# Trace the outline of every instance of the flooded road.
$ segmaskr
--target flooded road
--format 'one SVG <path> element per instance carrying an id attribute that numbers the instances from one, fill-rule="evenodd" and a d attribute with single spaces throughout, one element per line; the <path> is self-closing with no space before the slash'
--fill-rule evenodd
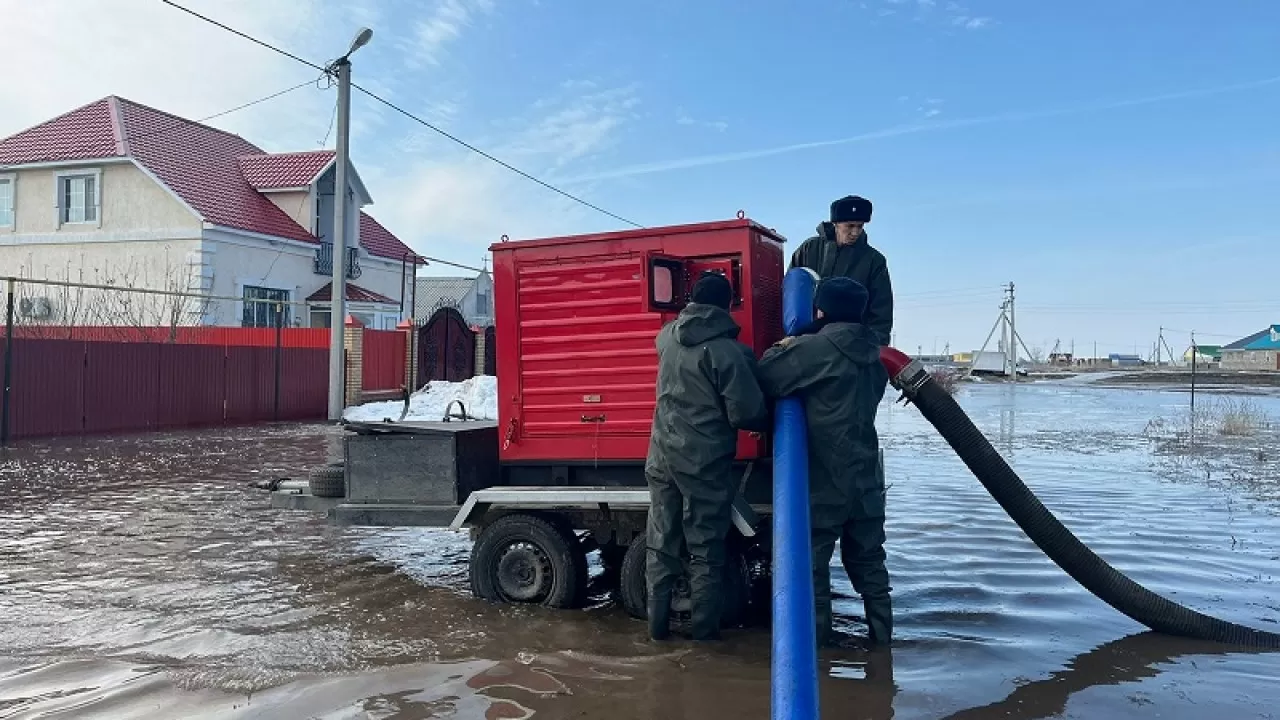
<path id="1" fill-rule="evenodd" d="M 766 718 L 769 704 L 768 636 L 762 631 L 739 631 L 714 650 L 648 644 L 643 627 L 606 602 L 580 613 L 491 606 L 472 599 L 466 589 L 467 538 L 435 529 L 334 529 L 312 514 L 269 510 L 267 494 L 246 487 L 253 478 L 299 475 L 332 452 L 334 431 L 320 427 L 280 427 L 24 445 L 0 456 L 0 718 Z M 880 420 L 890 482 L 888 546 L 898 628 L 893 654 L 824 651 L 822 691 L 826 718 L 1280 718 L 1280 654 L 1224 653 L 1220 647 L 1150 635 L 1079 587 L 1025 538 L 914 409 L 885 404 Z M 958 400 L 1046 505 L 1103 557 L 1147 586 L 1203 612 L 1277 632 L 1280 628 L 1280 451 L 1271 435 L 1232 438 L 1231 448 L 1197 461 L 1151 439 L 1150 420 L 1185 414 L 1186 395 L 1068 383 L 965 386 Z M 842 628 L 861 635 L 860 606 L 838 566 L 832 567 Z M 1280 418 L 1280 399 L 1258 399 L 1271 418 Z"/>

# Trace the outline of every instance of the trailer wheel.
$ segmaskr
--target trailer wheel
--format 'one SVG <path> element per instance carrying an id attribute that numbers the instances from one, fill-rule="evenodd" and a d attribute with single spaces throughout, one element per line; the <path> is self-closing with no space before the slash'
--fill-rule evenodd
<path id="1" fill-rule="evenodd" d="M 622 564 L 617 597 L 624 610 L 631 616 L 638 619 L 647 619 L 647 584 L 646 580 L 647 546 L 646 535 L 640 534 L 633 541 L 627 551 Z M 743 557 L 730 542 L 727 554 L 723 584 L 722 627 L 737 627 L 747 618 L 749 596 L 747 570 Z M 672 600 L 673 619 L 679 621 L 687 620 L 691 611 L 691 599 L 686 575 L 677 581 Z"/>
<path id="2" fill-rule="evenodd" d="M 532 514 L 515 514 L 502 517 L 487 526 L 480 533 L 471 553 L 470 572 L 472 591 L 476 596 L 489 601 L 537 604 L 557 608 L 571 608 L 579 606 L 583 601 L 588 583 L 586 558 L 576 537 L 562 526 Z"/>
<path id="3" fill-rule="evenodd" d="M 340 465 L 327 465 L 322 467 L 314 468 L 309 474 L 308 483 L 310 492 L 314 497 L 329 498 L 341 498 L 346 496 L 345 477 L 345 468 Z"/>

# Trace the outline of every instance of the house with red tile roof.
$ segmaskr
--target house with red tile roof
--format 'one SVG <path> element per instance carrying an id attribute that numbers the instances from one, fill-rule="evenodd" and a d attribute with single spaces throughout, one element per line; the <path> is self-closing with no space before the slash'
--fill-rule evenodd
<path id="1" fill-rule="evenodd" d="M 183 292 L 230 299 L 193 303 L 182 324 L 274 326 L 275 305 L 244 300 L 275 300 L 306 304 L 287 306 L 283 321 L 292 326 L 329 326 L 335 207 L 335 152 L 327 150 L 271 154 L 236 135 L 112 95 L 0 140 L 0 275 Z M 346 193 L 350 244 L 346 251 L 348 312 L 370 327 L 391 328 L 407 313 L 417 255 L 362 208 L 374 202 L 354 168 Z M 48 300 L 23 307 L 39 307 L 56 323 L 60 310 Z"/>

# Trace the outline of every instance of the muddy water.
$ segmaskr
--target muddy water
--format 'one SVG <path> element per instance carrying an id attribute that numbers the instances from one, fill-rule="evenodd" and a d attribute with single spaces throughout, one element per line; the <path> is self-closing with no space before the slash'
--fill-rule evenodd
<path id="1" fill-rule="evenodd" d="M 325 428 L 290 427 L 27 445 L 0 458 L 0 718 L 768 718 L 768 636 L 740 631 L 719 648 L 651 647 L 638 624 L 604 602 L 582 613 L 486 606 L 466 594 L 467 540 L 440 530 L 337 530 L 308 514 L 270 511 L 264 494 L 244 486 L 253 477 L 287 475 L 325 459 L 334 439 Z M 827 718 L 1274 717 L 1280 713 L 1280 655 L 1226 653 L 1214 646 L 1153 636 L 1094 599 L 1039 554 L 913 410 L 885 406 L 881 421 L 891 482 L 889 544 L 899 638 L 892 654 L 824 653 L 822 691 Z M 1275 447 L 1259 436 L 1240 440 L 1256 460 L 1190 462 L 1154 451 L 1144 432 L 1151 418 L 1181 413 L 1186 395 L 1063 384 L 967 387 L 960 402 L 1046 503 L 1103 556 L 1147 585 L 1200 610 L 1280 631 L 1280 488 Z M 848 582 L 833 568 L 845 630 L 862 632 Z M 1280 419 L 1280 401 L 1261 399 L 1272 416 Z"/>

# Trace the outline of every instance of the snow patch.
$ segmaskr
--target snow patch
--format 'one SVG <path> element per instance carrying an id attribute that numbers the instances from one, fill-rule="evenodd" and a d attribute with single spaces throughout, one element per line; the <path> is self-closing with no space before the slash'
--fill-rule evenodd
<path id="1" fill-rule="evenodd" d="M 497 420 L 497 379 L 493 376 L 477 376 L 462 382 L 431 381 L 422 389 L 410 396 L 410 407 L 404 421 L 440 422 L 453 401 L 461 401 L 468 415 L 473 418 L 487 420 Z M 397 420 L 403 410 L 403 400 L 370 403 L 349 408 L 344 413 L 344 419 L 355 422 L 382 422 L 388 420 Z M 449 412 L 458 413 L 460 409 L 455 405 Z"/>

